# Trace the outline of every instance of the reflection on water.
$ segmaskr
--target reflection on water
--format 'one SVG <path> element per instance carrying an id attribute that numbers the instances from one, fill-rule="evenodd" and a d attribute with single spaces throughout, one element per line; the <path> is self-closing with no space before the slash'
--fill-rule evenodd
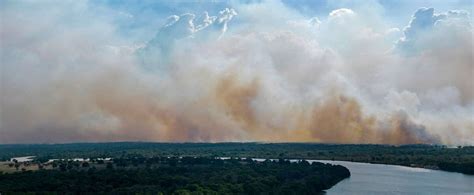
<path id="1" fill-rule="evenodd" d="M 442 171 L 391 165 L 386 165 L 362 163 L 339 161 L 334 161 L 316 160 L 319 162 L 338 164 L 347 167 L 351 173 L 351 177 L 340 182 L 327 191 L 327 195 L 336 194 L 474 194 L 474 176 L 467 175 L 459 173 L 454 173 Z"/>

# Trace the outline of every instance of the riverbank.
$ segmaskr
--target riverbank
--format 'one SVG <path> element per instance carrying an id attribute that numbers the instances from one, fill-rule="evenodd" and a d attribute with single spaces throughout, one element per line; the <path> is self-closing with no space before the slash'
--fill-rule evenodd
<path id="1" fill-rule="evenodd" d="M 450 163 L 442 162 L 434 163 L 437 165 L 427 164 L 429 165 L 415 164 L 408 164 L 410 165 L 391 162 L 382 162 L 360 161 L 352 161 L 344 159 L 323 159 L 321 160 L 340 161 L 352 162 L 365 163 L 374 164 L 387 165 L 391 165 L 407 167 L 412 168 L 420 168 L 434 170 L 449 172 L 461 173 L 463 174 L 470 175 L 474 176 L 474 163 Z M 310 159 L 305 159 L 308 160 L 312 160 Z"/>

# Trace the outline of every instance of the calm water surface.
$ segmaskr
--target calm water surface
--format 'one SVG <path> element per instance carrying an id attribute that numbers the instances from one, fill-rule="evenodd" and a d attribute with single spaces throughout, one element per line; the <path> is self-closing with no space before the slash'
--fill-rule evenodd
<path id="1" fill-rule="evenodd" d="M 347 167 L 351 173 L 351 177 L 340 182 L 327 191 L 327 195 L 336 194 L 474 194 L 474 176 L 456 173 L 419 168 L 415 168 L 392 165 L 386 165 L 338 161 L 312 160 L 308 162 L 314 162 L 314 161 L 333 164 L 338 164 Z"/>
<path id="2" fill-rule="evenodd" d="M 365 195 L 380 194 L 425 194 L 429 195 L 444 194 L 465 194 L 474 195 L 474 176 L 458 173 L 435 170 L 408 167 L 393 165 L 388 165 L 364 163 L 341 161 L 319 160 L 306 160 L 309 162 L 320 162 L 341 165 L 349 169 L 351 173 L 351 177 L 340 182 L 330 189 L 326 191 L 328 195 L 337 194 Z M 252 160 L 260 161 L 264 161 L 265 159 L 255 158 Z M 293 162 L 300 160 L 294 159 L 289 160 Z"/>

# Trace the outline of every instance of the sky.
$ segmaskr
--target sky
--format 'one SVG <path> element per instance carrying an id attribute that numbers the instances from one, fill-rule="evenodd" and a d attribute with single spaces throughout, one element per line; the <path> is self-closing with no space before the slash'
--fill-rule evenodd
<path id="1" fill-rule="evenodd" d="M 469 0 L 430 1 L 426 0 L 378 0 L 356 1 L 343 0 L 259 1 L 154 1 L 104 0 L 98 1 L 48 0 L 42 1 L 20 0 L 7 0 L 0 3 L 0 144 L 133 141 L 176 142 L 292 142 L 400 144 L 419 144 L 474 145 L 474 122 L 473 3 Z"/>

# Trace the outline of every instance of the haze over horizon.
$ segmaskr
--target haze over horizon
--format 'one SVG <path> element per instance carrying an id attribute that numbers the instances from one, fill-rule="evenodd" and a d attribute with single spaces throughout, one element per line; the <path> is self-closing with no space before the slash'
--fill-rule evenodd
<path id="1" fill-rule="evenodd" d="M 131 1 L 12 1 L 0 1 L 0 72 L 0 144 L 132 141 L 175 142 L 305 142 L 342 143 L 474 145 L 474 106 L 473 1 L 394 1 L 390 0 L 350 1 L 234 1 L 201 2 L 177 1 L 171 2 Z"/>

